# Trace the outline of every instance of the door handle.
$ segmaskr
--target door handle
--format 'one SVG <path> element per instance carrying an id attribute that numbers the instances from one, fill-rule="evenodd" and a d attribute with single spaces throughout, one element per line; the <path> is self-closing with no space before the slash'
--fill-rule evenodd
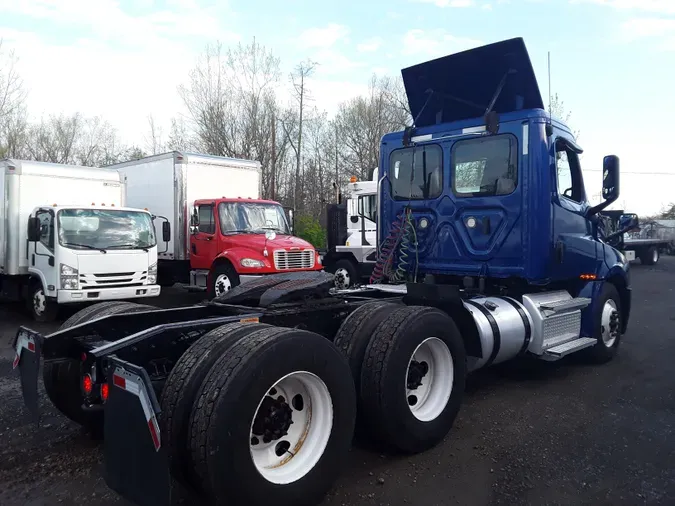
<path id="1" fill-rule="evenodd" d="M 485 217 L 483 220 L 483 232 L 485 235 L 489 235 L 491 231 L 491 224 L 490 219 L 489 217 Z"/>
<path id="2" fill-rule="evenodd" d="M 197 254 L 197 251 L 196 244 L 192 243 L 191 247 L 192 251 L 193 254 Z"/>
<path id="3" fill-rule="evenodd" d="M 205 239 L 208 241 L 212 241 L 213 237 L 211 236 L 207 236 Z"/>
<path id="4" fill-rule="evenodd" d="M 558 263 L 562 263 L 564 258 L 565 245 L 562 241 L 558 241 L 556 245 L 556 259 Z"/>

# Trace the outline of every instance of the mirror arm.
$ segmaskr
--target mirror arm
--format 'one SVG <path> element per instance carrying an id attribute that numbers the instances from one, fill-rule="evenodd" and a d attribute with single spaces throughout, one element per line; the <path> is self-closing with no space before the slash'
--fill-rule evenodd
<path id="1" fill-rule="evenodd" d="M 586 212 L 586 217 L 589 218 L 597 214 L 603 210 L 616 201 L 618 197 L 606 200 L 605 201 L 595 206 L 589 208 Z"/>

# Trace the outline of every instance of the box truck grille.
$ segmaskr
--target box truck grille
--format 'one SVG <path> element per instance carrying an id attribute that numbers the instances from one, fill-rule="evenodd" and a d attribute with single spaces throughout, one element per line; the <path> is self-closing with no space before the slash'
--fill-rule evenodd
<path id="1" fill-rule="evenodd" d="M 313 268 L 315 261 L 315 254 L 313 250 L 294 251 L 280 250 L 274 251 L 274 258 L 275 268 L 278 270 L 303 269 Z"/>
<path id="2" fill-rule="evenodd" d="M 85 290 L 89 290 L 107 288 L 112 288 L 136 286 L 142 286 L 147 278 L 147 271 L 141 271 L 137 272 L 110 273 L 98 274 L 81 274 L 79 277 L 81 289 Z"/>

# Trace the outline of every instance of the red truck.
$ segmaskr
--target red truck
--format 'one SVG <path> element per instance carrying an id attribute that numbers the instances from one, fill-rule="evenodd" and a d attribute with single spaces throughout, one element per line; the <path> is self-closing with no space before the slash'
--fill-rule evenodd
<path id="1" fill-rule="evenodd" d="M 261 164 L 255 161 L 189 153 L 171 152 L 107 167 L 120 173 L 126 181 L 127 204 L 150 210 L 168 233 L 169 241 L 158 245 L 158 282 L 165 287 L 181 282 L 197 289 L 206 289 L 210 297 L 221 295 L 239 284 L 263 275 L 295 271 L 322 270 L 319 254 L 310 243 L 292 235 L 291 220 L 278 202 L 260 199 L 261 187 Z"/>

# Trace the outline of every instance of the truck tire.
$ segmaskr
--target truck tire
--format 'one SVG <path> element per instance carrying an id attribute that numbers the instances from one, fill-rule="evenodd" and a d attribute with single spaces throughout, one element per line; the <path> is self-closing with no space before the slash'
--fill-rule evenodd
<path id="1" fill-rule="evenodd" d="M 347 360 L 331 342 L 315 333 L 296 329 L 274 327 L 251 333 L 224 353 L 214 365 L 204 382 L 193 408 L 190 424 L 191 452 L 206 495 L 215 503 L 232 505 L 273 504 L 277 506 L 298 506 L 318 504 L 332 485 L 348 455 L 353 434 L 356 411 L 356 395 Z"/>
<path id="2" fill-rule="evenodd" d="M 195 476 L 192 463 L 192 457 L 189 447 L 189 423 L 192 407 L 204 379 L 214 364 L 227 349 L 254 331 L 269 327 L 269 325 L 256 323 L 237 323 L 223 325 L 210 331 L 193 343 L 181 357 L 171 371 L 165 384 L 161 396 L 161 426 L 167 442 L 167 453 L 171 474 L 181 484 L 199 492 L 199 480 Z"/>
<path id="3" fill-rule="evenodd" d="M 362 412 L 360 396 L 358 395 L 360 391 L 361 371 L 367 347 L 377 326 L 390 316 L 392 312 L 401 306 L 390 302 L 382 301 L 365 303 L 354 311 L 344 320 L 339 329 L 334 340 L 335 345 L 341 350 L 348 360 L 354 381 L 358 399 L 357 421 L 356 428 L 358 436 L 362 436 L 363 421 L 361 420 Z"/>
<path id="4" fill-rule="evenodd" d="M 213 299 L 225 293 L 236 286 L 240 284 L 239 275 L 229 263 L 220 263 L 213 267 L 208 277 L 208 295 L 209 299 Z"/>
<path id="5" fill-rule="evenodd" d="M 456 324 L 446 313 L 434 308 L 418 306 L 408 306 L 396 310 L 376 328 L 366 351 L 362 369 L 360 390 L 363 415 L 371 436 L 382 445 L 406 453 L 418 453 L 433 447 L 443 439 L 450 430 L 458 413 L 463 395 L 467 370 L 464 344 Z"/>
<path id="6" fill-rule="evenodd" d="M 334 274 L 335 286 L 338 289 L 347 289 L 353 287 L 359 280 L 358 269 L 354 262 L 346 258 L 342 258 L 335 263 L 328 271 Z"/>
<path id="7" fill-rule="evenodd" d="M 659 250 L 655 245 L 649 248 L 642 254 L 640 256 L 641 263 L 644 265 L 654 265 L 658 262 L 659 258 Z"/>
<path id="8" fill-rule="evenodd" d="M 43 366 L 43 382 L 50 401 L 63 415 L 97 435 L 102 434 L 103 418 L 103 411 L 86 411 L 81 408 L 84 401 L 80 388 L 81 369 L 79 360 L 68 359 L 57 362 L 45 362 Z M 59 330 L 64 330 L 73 326 L 101 317 L 113 314 L 130 313 L 156 309 L 155 307 L 136 303 L 112 301 L 92 305 L 76 313 L 63 323 Z"/>
<path id="9" fill-rule="evenodd" d="M 592 363 L 601 364 L 608 362 L 613 359 L 617 352 L 621 341 L 621 300 L 617 288 L 609 282 L 604 282 L 594 312 L 594 337 L 599 341 L 592 347 L 581 351 Z"/>
<path id="10" fill-rule="evenodd" d="M 34 278 L 30 283 L 28 288 L 27 307 L 34 321 L 43 323 L 54 321 L 58 315 L 58 305 L 55 299 L 46 296 L 42 283 L 39 279 Z"/>

